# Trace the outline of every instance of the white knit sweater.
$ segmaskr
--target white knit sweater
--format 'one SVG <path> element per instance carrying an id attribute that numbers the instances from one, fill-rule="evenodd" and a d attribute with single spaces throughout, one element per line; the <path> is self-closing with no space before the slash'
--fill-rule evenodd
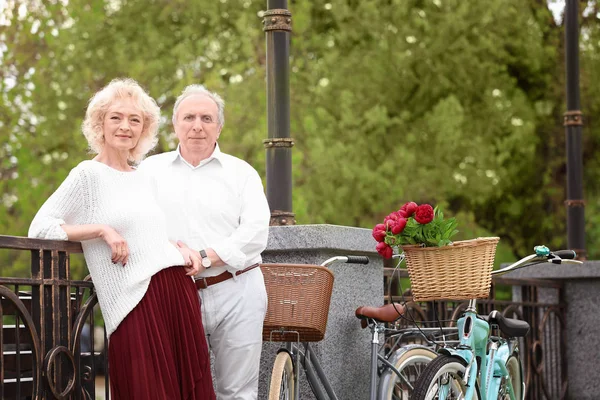
<path id="1" fill-rule="evenodd" d="M 112 263 L 110 247 L 101 239 L 86 240 L 82 242 L 85 259 L 97 292 L 108 336 L 112 334 L 127 315 L 140 301 L 146 293 L 151 277 L 162 269 L 184 263 L 183 257 L 174 245 L 168 241 L 165 217 L 155 202 L 147 179 L 139 171 L 127 172 L 119 171 L 97 161 L 88 160 L 81 163 L 71 171 L 67 178 L 45 203 L 38 212 L 31 224 L 28 237 L 67 240 L 67 235 L 60 225 L 105 224 L 111 226 L 127 241 L 130 253 L 126 266 Z"/>

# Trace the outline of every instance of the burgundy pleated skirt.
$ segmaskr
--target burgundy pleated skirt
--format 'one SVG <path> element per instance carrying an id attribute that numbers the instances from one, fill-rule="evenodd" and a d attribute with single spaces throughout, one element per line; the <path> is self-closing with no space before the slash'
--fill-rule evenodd
<path id="1" fill-rule="evenodd" d="M 216 398 L 212 384 L 209 355 L 202 322 L 199 297 L 192 279 L 185 275 L 184 267 L 170 267 L 159 272 L 152 277 L 148 290 L 142 300 L 122 322 L 111 336 L 109 343 L 109 373 L 111 393 L 111 400 L 212 400 Z"/>

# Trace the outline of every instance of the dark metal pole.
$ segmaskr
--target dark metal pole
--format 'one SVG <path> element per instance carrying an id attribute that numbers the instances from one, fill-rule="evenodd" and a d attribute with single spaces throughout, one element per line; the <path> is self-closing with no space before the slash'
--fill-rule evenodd
<path id="1" fill-rule="evenodd" d="M 287 8 L 287 0 L 268 0 L 263 22 L 266 35 L 266 48 L 267 104 L 268 138 L 263 141 L 266 151 L 267 198 L 271 209 L 271 225 L 291 225 L 296 223 L 292 212 L 292 200 L 291 151 L 294 143 L 290 136 L 290 102 L 289 79 L 289 48 L 291 28 L 291 14 Z"/>
<path id="2" fill-rule="evenodd" d="M 566 138 L 567 166 L 567 198 L 566 202 L 567 212 L 567 236 L 569 249 L 575 250 L 580 258 L 586 259 L 585 240 L 585 229 L 583 187 L 582 136 L 582 130 L 583 122 L 580 107 L 579 76 L 579 26 L 578 22 L 579 14 L 578 4 L 579 0 L 566 0 L 565 17 L 565 47 L 566 81 L 567 111 L 564 115 L 564 122 Z"/>

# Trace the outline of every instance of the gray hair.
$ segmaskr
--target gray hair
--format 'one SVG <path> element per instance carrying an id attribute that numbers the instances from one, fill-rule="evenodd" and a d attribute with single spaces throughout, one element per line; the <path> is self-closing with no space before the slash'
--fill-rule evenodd
<path id="1" fill-rule="evenodd" d="M 178 110 L 181 102 L 186 98 L 193 95 L 202 95 L 206 96 L 215 102 L 217 106 L 218 110 L 218 122 L 221 127 L 224 125 L 224 109 L 225 105 L 224 100 L 216 93 L 208 91 L 205 86 L 198 84 L 193 84 L 186 87 L 181 94 L 176 100 L 173 110 L 172 122 L 175 123 Z"/>

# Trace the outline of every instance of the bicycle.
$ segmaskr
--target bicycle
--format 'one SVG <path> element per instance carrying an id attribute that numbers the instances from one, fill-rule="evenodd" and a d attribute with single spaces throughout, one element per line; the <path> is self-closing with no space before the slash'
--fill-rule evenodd
<path id="1" fill-rule="evenodd" d="M 440 333 L 446 337 L 457 336 L 458 332 L 456 327 L 433 328 L 415 327 L 396 330 L 384 327 L 389 341 L 393 341 L 393 345 L 389 346 L 386 352 L 381 345 L 377 357 L 378 366 L 376 371 L 379 378 L 376 398 L 371 393 L 371 398 L 382 400 L 410 400 L 416 380 L 427 364 L 437 356 L 435 343 Z M 414 343 L 406 344 L 406 338 Z M 372 383 L 377 376 L 371 376 Z M 382 323 L 378 319 L 375 323 Z"/>
<path id="2" fill-rule="evenodd" d="M 323 339 L 325 329 L 333 279 L 333 274 L 325 267 L 335 262 L 368 264 L 369 258 L 360 256 L 337 256 L 324 261 L 321 266 L 280 264 L 262 264 L 270 305 L 277 304 L 277 309 L 267 313 L 263 338 L 272 341 L 275 336 L 285 343 L 278 351 L 273 366 L 269 389 L 269 400 L 280 399 L 295 400 L 299 398 L 299 371 L 303 369 L 311 390 L 318 400 L 330 399 L 334 400 L 338 399 L 322 368 L 319 360 L 309 343 Z M 408 400 L 419 373 L 437 354 L 433 347 L 416 343 L 400 348 L 404 338 L 418 336 L 430 344 L 439 332 L 447 334 L 456 333 L 457 328 L 411 328 L 398 330 L 387 328 L 386 324 L 394 322 L 406 311 L 403 305 L 391 303 L 380 307 L 360 307 L 354 312 L 364 328 L 369 328 L 371 335 L 370 399 L 401 400 Z M 393 344 L 389 349 L 380 344 L 380 336 L 386 331 Z M 320 320 L 321 326 L 317 328 L 312 322 L 315 318 Z M 304 308 L 311 308 L 305 314 L 310 316 L 310 320 L 305 319 Z M 293 310 L 286 315 L 285 308 Z M 276 315 L 280 309 L 284 310 L 281 315 Z M 316 307 L 314 303 L 323 303 Z M 378 386 L 376 380 L 380 377 Z"/>
<path id="3" fill-rule="evenodd" d="M 412 399 L 417 400 L 446 400 L 457 399 L 466 400 L 479 399 L 494 400 L 498 399 L 523 400 L 525 393 L 525 383 L 523 379 L 523 369 L 519 358 L 518 339 L 525 336 L 530 328 L 528 322 L 507 318 L 494 309 L 487 317 L 478 315 L 476 309 L 476 299 L 471 299 L 464 314 L 457 322 L 460 340 L 458 344 L 441 348 L 438 355 L 423 371 L 416 383 Z M 493 271 L 491 275 L 500 275 L 510 271 L 546 262 L 558 264 L 565 263 L 582 263 L 577 261 L 575 252 L 568 250 L 552 252 L 545 246 L 535 246 L 535 253 L 499 270 Z M 508 339 L 490 333 L 499 331 L 505 334 Z"/>

